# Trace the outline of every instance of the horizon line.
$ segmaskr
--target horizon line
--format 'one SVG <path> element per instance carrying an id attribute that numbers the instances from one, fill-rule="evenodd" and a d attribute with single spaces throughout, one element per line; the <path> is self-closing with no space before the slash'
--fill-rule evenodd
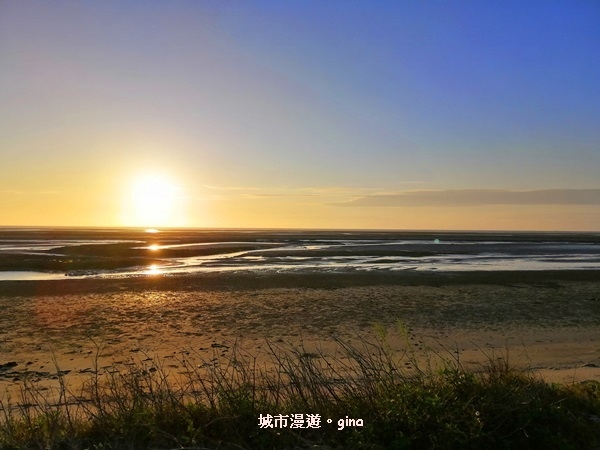
<path id="1" fill-rule="evenodd" d="M 227 231 L 289 231 L 308 232 L 312 231 L 319 232 L 395 232 L 400 233 L 404 232 L 411 233 L 503 233 L 508 232 L 515 233 L 564 234 L 578 234 L 587 233 L 600 234 L 600 229 L 596 230 L 545 230 L 523 229 L 443 229 L 427 228 L 419 229 L 415 228 L 411 229 L 395 228 L 330 228 L 308 227 L 301 228 L 283 227 L 208 227 L 196 226 L 174 227 L 128 226 L 108 226 L 104 225 L 100 226 L 84 225 L 0 225 L 0 230 L 15 229 L 41 229 L 46 230 L 57 229 L 66 230 L 70 229 L 75 230 L 125 230 L 145 232 L 151 229 L 155 229 L 159 231 Z"/>

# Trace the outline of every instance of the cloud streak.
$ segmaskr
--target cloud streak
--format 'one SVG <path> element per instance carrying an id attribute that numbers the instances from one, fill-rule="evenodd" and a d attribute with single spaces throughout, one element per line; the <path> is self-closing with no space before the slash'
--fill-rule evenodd
<path id="1" fill-rule="evenodd" d="M 600 205 L 600 189 L 556 189 L 517 191 L 505 190 L 470 189 L 468 190 L 448 190 L 408 191 L 396 194 L 368 195 L 346 202 L 336 204 L 337 206 L 360 207 L 418 207 L 471 206 L 508 205 Z"/>
<path id="2" fill-rule="evenodd" d="M 224 186 L 204 185 L 203 187 L 209 191 L 231 193 L 240 193 L 246 197 L 256 198 L 279 197 L 345 197 L 352 198 L 375 195 L 383 195 L 393 193 L 393 191 L 384 191 L 378 188 L 361 188 L 338 186 L 324 186 L 290 187 L 282 186 L 276 187 L 236 186 Z"/>

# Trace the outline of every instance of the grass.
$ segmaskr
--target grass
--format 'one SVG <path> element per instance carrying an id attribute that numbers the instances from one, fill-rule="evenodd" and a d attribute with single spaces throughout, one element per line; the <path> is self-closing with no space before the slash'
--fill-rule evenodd
<path id="1" fill-rule="evenodd" d="M 269 345 L 265 355 L 252 355 L 235 345 L 226 357 L 217 348 L 211 361 L 182 353 L 178 363 L 180 373 L 170 373 L 164 362 L 139 361 L 133 366 L 117 367 L 101 376 L 94 372 L 80 390 L 73 391 L 57 367 L 59 388 L 54 402 L 25 379 L 22 385 L 20 399 L 4 399 L 0 404 L 0 447 L 4 449 L 247 449 L 418 449 L 441 448 L 561 449 L 600 448 L 600 383 L 591 382 L 566 386 L 548 384 L 533 375 L 512 368 L 505 357 L 489 356 L 487 364 L 477 371 L 466 370 L 457 358 L 444 358 L 441 364 L 420 366 L 410 348 L 403 352 L 392 351 L 383 340 L 352 345 L 338 340 L 335 355 L 302 347 Z M 287 414 L 287 427 L 259 427 L 259 418 L 268 414 L 279 424 Z M 314 420 L 318 414 L 321 420 L 318 428 Z"/>

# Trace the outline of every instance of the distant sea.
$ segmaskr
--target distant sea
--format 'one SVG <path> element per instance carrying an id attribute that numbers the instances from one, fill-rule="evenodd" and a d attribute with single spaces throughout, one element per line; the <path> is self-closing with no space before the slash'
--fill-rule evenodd
<path id="1" fill-rule="evenodd" d="M 406 271 L 505 271 L 600 270 L 600 233 L 471 232 L 425 231 L 345 231 L 172 229 L 162 230 L 63 228 L 0 228 L 0 281 L 78 278 L 113 278 L 220 272 L 270 273 L 311 272 Z"/>

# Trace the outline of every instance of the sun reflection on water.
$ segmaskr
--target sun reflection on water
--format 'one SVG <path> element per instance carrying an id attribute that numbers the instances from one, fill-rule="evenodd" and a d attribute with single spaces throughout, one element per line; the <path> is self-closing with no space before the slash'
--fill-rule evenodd
<path id="1" fill-rule="evenodd" d="M 158 275 L 164 273 L 164 272 L 160 266 L 156 264 L 151 264 L 148 268 L 144 273 L 148 275 Z"/>

